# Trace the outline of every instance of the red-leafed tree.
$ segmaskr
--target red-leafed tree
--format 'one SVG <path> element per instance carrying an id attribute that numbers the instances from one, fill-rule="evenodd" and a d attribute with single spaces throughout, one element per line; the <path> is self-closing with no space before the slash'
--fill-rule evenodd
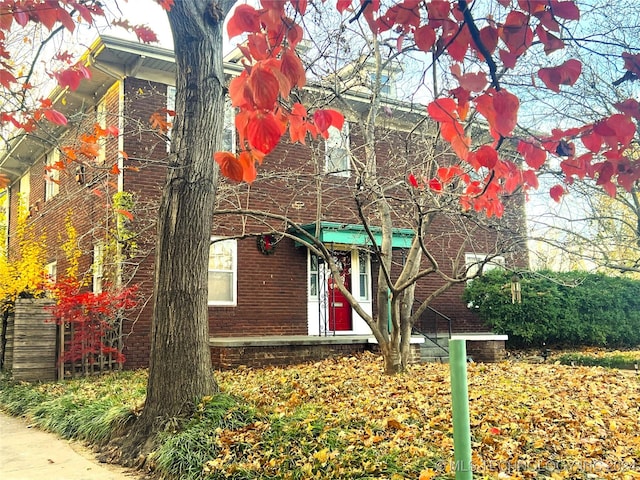
<path id="1" fill-rule="evenodd" d="M 572 0 L 498 0 L 485 2 L 461 0 L 408 0 L 386 3 L 375 0 L 337 0 L 336 9 L 351 22 L 357 22 L 372 40 L 389 44 L 398 51 L 411 43 L 439 61 L 448 61 L 455 83 L 445 91 L 436 91 L 427 111 L 463 165 L 475 172 L 468 177 L 466 170 L 416 172 L 407 180 L 416 187 L 438 191 L 453 183 L 465 185 L 459 200 L 464 208 L 497 216 L 502 215 L 502 195 L 536 186 L 536 173 L 550 156 L 561 159 L 560 166 L 566 177 L 590 177 L 611 194 L 617 185 L 629 189 L 640 176 L 640 167 L 626 154 L 635 133 L 640 107 L 635 99 L 620 100 L 612 112 L 588 123 L 551 130 L 551 134 L 518 136 L 520 99 L 502 79 L 511 72 L 522 74 L 554 93 L 571 87 L 579 78 L 583 64 L 571 58 L 557 57 L 565 45 L 574 41 L 570 27 L 580 20 L 579 2 Z M 235 0 L 155 0 L 167 9 L 174 40 L 177 69 L 176 116 L 172 135 L 171 160 L 159 214 L 151 359 L 147 403 L 136 430 L 139 435 L 159 426 L 158 419 L 188 414 L 197 398 L 216 390 L 210 364 L 207 329 L 206 268 L 218 170 L 212 159 L 221 139 L 223 99 L 226 89 L 222 65 L 223 23 Z M 218 153 L 214 157 L 223 174 L 235 180 L 252 181 L 258 166 L 286 132 L 295 140 L 327 135 L 329 127 L 341 127 L 343 116 L 334 109 L 313 110 L 288 95 L 305 84 L 305 71 L 294 49 L 303 36 L 302 17 L 311 6 L 307 0 L 264 0 L 258 6 L 240 4 L 227 24 L 230 37 L 246 33 L 244 48 L 245 70 L 228 86 L 231 99 L 238 112 L 236 119 L 240 145 L 237 155 Z M 7 40 L 10 31 L 36 23 L 49 32 L 72 31 L 78 21 L 90 24 L 105 14 L 105 6 L 117 4 L 116 0 L 8 0 L 0 3 L 0 82 L 12 101 L 4 103 L 1 122 L 29 133 L 41 120 L 63 125 L 66 121 L 48 99 L 29 98 L 34 77 L 31 69 L 15 68 Z M 61 86 L 73 89 L 89 73 L 70 55 L 61 56 L 68 66 L 50 74 Z M 640 75 L 640 54 L 629 50 L 620 56 L 621 79 L 634 80 Z M 481 145 L 474 143 L 467 128 L 469 120 L 482 119 L 491 138 Z M 502 155 L 504 144 L 516 141 L 525 163 L 521 165 Z M 531 70 L 526 63 L 529 52 L 542 49 L 548 57 L 547 64 Z M 143 41 L 153 40 L 151 32 L 120 20 L 119 25 L 135 30 Z M 551 191 L 558 199 L 566 190 L 561 184 Z"/>

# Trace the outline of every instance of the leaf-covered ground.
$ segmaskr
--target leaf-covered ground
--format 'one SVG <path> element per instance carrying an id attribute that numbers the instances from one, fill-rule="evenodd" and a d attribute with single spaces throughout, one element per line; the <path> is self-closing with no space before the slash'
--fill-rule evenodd
<path id="1" fill-rule="evenodd" d="M 237 431 L 220 431 L 220 454 L 208 462 L 205 469 L 212 476 L 248 476 L 251 471 L 266 478 L 278 477 L 285 471 L 292 471 L 291 478 L 452 478 L 453 458 L 449 370 L 446 364 L 415 365 L 407 374 L 392 377 L 384 376 L 379 358 L 370 356 L 332 360 L 297 367 L 239 370 L 220 373 L 218 377 L 223 389 L 252 403 L 267 421 L 258 421 Z M 501 363 L 497 364 L 468 364 L 468 373 L 474 471 L 477 478 L 593 478 L 640 479 L 640 378 L 629 372 L 590 367 L 575 367 L 547 364 Z"/>
<path id="2" fill-rule="evenodd" d="M 243 480 L 377 479 L 398 480 L 454 479 L 449 370 L 447 364 L 412 365 L 408 373 L 392 377 L 383 375 L 381 358 L 371 355 L 338 359 L 285 368 L 239 369 L 215 374 L 224 393 L 203 400 L 192 420 L 167 431 L 152 461 L 162 475 L 183 480 L 200 478 Z M 511 361 L 498 364 L 468 364 L 468 370 L 474 473 L 475 479 L 640 479 L 640 378 L 634 371 Z M 25 415 L 35 424 L 64 436 L 102 444 L 114 430 L 122 429 L 144 400 L 146 372 L 140 371 L 48 384 L 25 384 L 0 381 L 0 407 L 15 415 Z"/>

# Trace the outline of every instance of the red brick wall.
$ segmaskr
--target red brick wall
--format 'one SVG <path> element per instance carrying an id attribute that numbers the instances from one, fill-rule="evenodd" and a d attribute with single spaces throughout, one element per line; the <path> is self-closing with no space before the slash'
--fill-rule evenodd
<path id="1" fill-rule="evenodd" d="M 354 175 L 348 178 L 323 175 L 324 146 L 321 141 L 304 145 L 282 142 L 264 161 L 258 178 L 251 186 L 223 182 L 219 189 L 218 211 L 229 210 L 233 213 L 216 215 L 213 234 L 239 236 L 265 232 L 281 232 L 288 228 L 281 218 L 254 215 L 237 215 L 238 209 L 265 210 L 299 223 L 315 222 L 319 220 L 359 223 L 353 193 Z M 135 203 L 134 219 L 128 227 L 140 233 L 135 254 L 128 263 L 125 273 L 126 280 L 141 285 L 142 305 L 125 323 L 127 367 L 139 367 L 147 364 L 152 313 L 153 257 L 157 203 L 165 178 L 167 155 L 165 139 L 149 128 L 149 116 L 166 106 L 166 85 L 128 78 L 124 81 L 125 107 L 123 139 L 128 158 L 125 162 L 124 190 L 133 194 Z M 215 336 L 235 336 L 307 334 L 307 303 L 306 250 L 295 246 L 291 239 L 282 239 L 273 255 L 263 255 L 258 250 L 253 236 L 238 240 L 238 305 L 234 307 L 213 307 L 209 309 L 211 334 Z M 91 251 L 96 238 L 102 238 L 108 225 L 102 223 L 115 185 L 107 183 L 105 172 L 92 168 L 87 171 L 87 184 L 78 185 L 71 170 L 61 176 L 60 195 L 40 206 L 31 219 L 48 235 L 48 259 L 58 259 L 58 272 L 67 268 L 59 248 L 61 241 L 58 237 L 66 210 L 74 211 L 74 223 L 81 236 L 82 248 L 86 253 L 81 262 L 83 271 L 88 272 L 92 259 Z M 388 135 L 376 145 L 382 181 L 394 182 L 393 171 L 407 172 L 420 158 L 419 152 L 409 150 L 404 134 Z M 461 301 L 462 284 L 451 289 L 436 300 L 433 306 L 454 320 L 454 331 L 478 331 L 482 327 Z M 462 237 L 447 219 L 434 220 L 428 242 L 435 250 L 438 263 L 447 266 L 451 264 L 451 252 L 462 248 Z M 44 197 L 43 169 L 45 160 L 40 159 L 31 174 L 31 204 Z M 405 191 L 399 187 L 397 226 L 406 227 L 413 222 Z M 496 240 L 496 231 L 486 230 L 475 250 L 487 254 Z M 430 277 L 418 287 L 417 296 L 422 298 L 439 285 Z M 361 137 L 355 124 L 351 130 L 351 148 L 361 157 Z M 108 142 L 107 168 L 117 159 L 118 143 L 113 139 Z M 109 93 L 110 119 L 118 110 L 117 89 Z M 91 192 L 97 186 L 105 192 L 100 197 Z M 95 113 L 89 109 L 86 120 L 95 119 Z M 15 195 L 11 195 L 11 209 L 15 213 Z M 524 262 L 525 254 L 521 253 L 518 262 Z M 396 261 L 402 263 L 401 255 L 398 251 Z"/>

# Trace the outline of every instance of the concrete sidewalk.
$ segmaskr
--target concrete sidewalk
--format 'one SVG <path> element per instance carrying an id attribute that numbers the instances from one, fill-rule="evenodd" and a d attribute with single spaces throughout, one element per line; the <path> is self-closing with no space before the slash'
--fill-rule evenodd
<path id="1" fill-rule="evenodd" d="M 5 480 L 129 480 L 143 478 L 134 471 L 111 465 L 101 464 L 96 460 L 91 452 L 80 444 L 62 439 L 55 435 L 35 428 L 29 428 L 27 423 L 23 419 L 11 417 L 0 412 L 0 479 Z"/>

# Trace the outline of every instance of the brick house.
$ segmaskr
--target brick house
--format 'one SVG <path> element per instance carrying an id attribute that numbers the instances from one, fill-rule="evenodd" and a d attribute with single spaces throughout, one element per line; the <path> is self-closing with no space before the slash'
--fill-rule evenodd
<path id="1" fill-rule="evenodd" d="M 305 232 L 315 233 L 343 268 L 344 278 L 365 311 L 376 315 L 377 261 L 370 248 L 370 241 L 359 219 L 353 194 L 356 177 L 350 170 L 347 154 L 357 156 L 362 140 L 355 120 L 341 132 L 334 132 L 327 141 L 315 141 L 305 145 L 282 142 L 266 159 L 257 180 L 251 185 L 221 182 L 210 257 L 209 304 L 212 362 L 222 368 L 243 364 L 274 364 L 314 359 L 333 354 L 356 352 L 370 348 L 371 334 L 366 322 L 339 296 L 322 261 L 304 246 Z M 79 234 L 81 270 L 92 280 L 92 289 L 99 290 L 104 282 L 139 285 L 145 301 L 124 321 L 122 329 L 128 368 L 146 366 L 148 360 L 153 272 L 154 223 L 156 204 L 165 177 L 168 138 L 150 127 L 149 117 L 171 106 L 175 67 L 170 50 L 103 36 L 92 45 L 83 58 L 93 75 L 74 92 L 57 89 L 49 96 L 71 121 L 65 130 L 49 126 L 15 141 L 0 157 L 0 171 L 13 180 L 4 195 L 11 256 L 19 200 L 30 210 L 29 221 L 45 234 L 50 272 L 62 273 L 67 267 L 62 248 L 62 226 L 68 214 Z M 504 221 L 506 235 L 491 225 L 476 229 L 472 241 L 464 238 L 459 221 L 448 215 L 435 216 L 425 241 L 438 260 L 451 272 L 490 256 L 495 258 L 489 266 L 499 264 L 526 268 L 529 256 L 521 236 L 524 229 L 523 198 L 513 198 Z M 393 172 L 404 175 L 421 156 L 420 137 L 412 136 L 412 148 L 407 150 L 407 133 L 422 114 L 390 98 L 388 103 L 398 114 L 381 126 L 381 141 L 376 144 L 378 158 Z M 447 337 L 452 333 L 478 333 L 487 331 L 462 301 L 462 283 L 439 295 L 417 325 L 418 330 Z M 59 148 L 97 125 L 118 124 L 120 136 L 101 142 L 95 160 L 72 164 L 61 172 L 45 168 L 60 160 Z M 398 198 L 393 244 L 398 267 L 413 235 L 414 221 L 405 209 L 407 196 Z M 357 118 L 358 105 L 366 105 L 367 93 L 354 88 L 350 98 Z M 424 297 L 439 286 L 431 281 L 418 285 L 416 297 Z M 229 56 L 226 68 L 231 76 L 241 68 Z M 227 148 L 234 148 L 233 129 L 226 131 Z M 133 218 L 118 212 L 132 212 Z M 372 233 L 377 236 L 374 219 Z"/>

